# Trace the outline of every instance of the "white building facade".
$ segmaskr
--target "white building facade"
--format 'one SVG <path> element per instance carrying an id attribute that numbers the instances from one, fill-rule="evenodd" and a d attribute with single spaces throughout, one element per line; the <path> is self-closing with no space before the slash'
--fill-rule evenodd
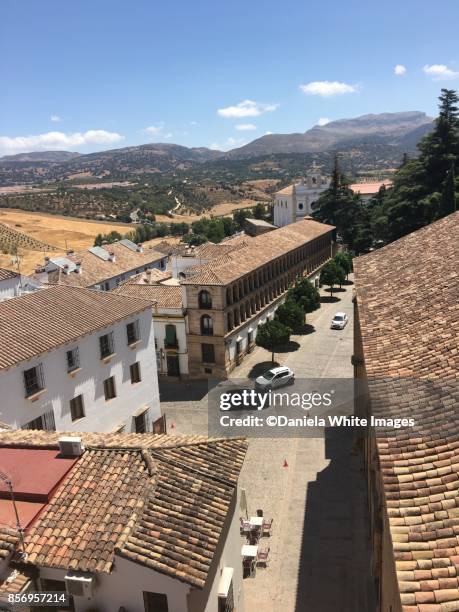
<path id="1" fill-rule="evenodd" d="M 42 429 L 64 431 L 95 431 L 104 432 L 117 431 L 136 432 L 151 431 L 154 425 L 158 428 L 161 424 L 154 334 L 152 324 L 151 307 L 145 302 L 143 308 L 138 308 L 138 301 L 134 300 L 133 313 L 120 319 L 113 315 L 113 322 L 82 335 L 75 331 L 75 337 L 56 347 L 0 369 L 0 420 L 15 428 Z M 16 298 L 2 304 L 12 304 L 25 298 Z M 53 319 L 53 313 L 43 311 L 43 316 Z M 73 291 L 96 294 L 87 290 L 74 288 Z M 46 294 L 54 289 L 43 289 L 40 294 Z M 96 299 L 94 309 L 99 307 Z M 27 342 L 27 335 L 22 339 Z"/>
<path id="2" fill-rule="evenodd" d="M 304 179 L 279 191 L 275 195 L 275 199 L 273 205 L 273 220 L 275 226 L 280 227 L 299 221 L 312 214 L 312 204 L 319 198 L 320 194 L 328 188 L 330 183 L 329 179 L 321 174 L 315 167 Z"/>

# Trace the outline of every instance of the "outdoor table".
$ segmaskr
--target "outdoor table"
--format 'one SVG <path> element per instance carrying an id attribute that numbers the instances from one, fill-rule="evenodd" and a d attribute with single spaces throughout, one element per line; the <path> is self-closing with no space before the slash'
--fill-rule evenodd
<path id="1" fill-rule="evenodd" d="M 255 558 L 257 557 L 258 549 L 258 545 L 252 545 L 244 544 L 242 547 L 241 551 L 241 555 L 244 557 L 250 557 Z"/>
<path id="2" fill-rule="evenodd" d="M 262 527 L 263 523 L 263 517 L 256 516 L 252 516 L 249 521 L 250 525 L 256 527 Z"/>

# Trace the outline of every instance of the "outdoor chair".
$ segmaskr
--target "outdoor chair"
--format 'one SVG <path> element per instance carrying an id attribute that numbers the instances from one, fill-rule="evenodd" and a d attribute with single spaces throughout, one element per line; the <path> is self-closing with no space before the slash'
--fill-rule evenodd
<path id="1" fill-rule="evenodd" d="M 258 550 L 257 559 L 257 565 L 264 565 L 266 568 L 268 565 L 268 560 L 270 549 L 271 548 L 266 548 L 268 549 L 260 549 Z"/>
<path id="2" fill-rule="evenodd" d="M 257 545 L 260 535 L 260 531 L 257 529 L 251 529 L 249 533 L 247 535 L 247 543 L 251 545 Z"/>
<path id="3" fill-rule="evenodd" d="M 266 536 L 271 536 L 272 527 L 273 523 L 273 519 L 269 519 L 271 520 L 263 520 L 262 529 L 262 534 L 263 536 L 268 535 Z"/>
<path id="4" fill-rule="evenodd" d="M 243 576 L 244 578 L 253 576 L 255 574 L 256 568 L 256 563 L 255 559 L 249 558 L 244 558 L 243 561 Z"/>

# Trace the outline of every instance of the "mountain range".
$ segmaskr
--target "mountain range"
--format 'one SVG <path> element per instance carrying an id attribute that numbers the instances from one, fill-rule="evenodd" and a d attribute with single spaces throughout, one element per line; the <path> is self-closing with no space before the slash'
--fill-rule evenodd
<path id="1" fill-rule="evenodd" d="M 169 143 L 157 143 L 113 149 L 84 155 L 65 151 L 52 151 L 25 153 L 0 158 L 0 183 L 7 184 L 38 179 L 43 182 L 49 180 L 61 180 L 82 172 L 88 172 L 93 176 L 127 176 L 142 173 L 158 174 L 186 170 L 200 166 L 204 163 L 218 162 L 219 167 L 239 160 L 244 164 L 254 159 L 269 156 L 330 153 L 334 151 L 350 151 L 366 159 L 366 165 L 382 161 L 390 164 L 400 158 L 404 152 L 413 153 L 419 140 L 432 129 L 433 119 L 421 111 L 395 113 L 369 114 L 355 118 L 333 121 L 323 126 L 316 126 L 303 133 L 265 135 L 241 147 L 225 152 L 202 147 L 191 148 Z"/>

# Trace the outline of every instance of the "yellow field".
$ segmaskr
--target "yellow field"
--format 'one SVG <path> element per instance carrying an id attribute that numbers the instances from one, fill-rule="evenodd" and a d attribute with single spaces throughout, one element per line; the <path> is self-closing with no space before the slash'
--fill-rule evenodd
<path id="1" fill-rule="evenodd" d="M 100 233 L 104 234 L 117 229 L 123 235 L 134 228 L 128 224 L 92 221 L 59 216 L 12 209 L 0 209 L 0 222 L 41 241 L 57 247 L 58 251 L 53 251 L 52 256 L 65 253 L 66 249 L 80 250 L 93 245 L 95 236 Z M 45 253 L 37 251 L 19 249 L 21 272 L 27 274 L 33 272 L 37 263 L 42 263 Z M 0 254 L 0 267 L 14 268 L 11 255 Z"/>

